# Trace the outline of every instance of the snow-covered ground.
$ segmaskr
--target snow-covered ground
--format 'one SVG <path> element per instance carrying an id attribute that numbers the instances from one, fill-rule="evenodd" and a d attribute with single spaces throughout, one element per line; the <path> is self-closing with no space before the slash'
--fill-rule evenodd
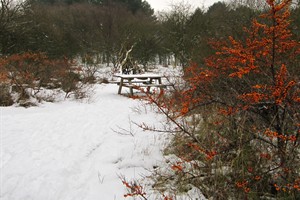
<path id="1" fill-rule="evenodd" d="M 137 122 L 156 123 L 158 127 L 162 121 L 160 116 L 149 109 L 145 109 L 139 100 L 134 100 L 117 94 L 117 85 L 111 84 L 95 85 L 94 93 L 88 102 L 81 102 L 69 100 L 57 103 L 45 103 L 35 107 L 26 108 L 16 107 L 0 107 L 1 159 L 0 169 L 1 173 L 0 200 L 105 200 L 124 199 L 123 195 L 126 191 L 119 177 L 124 176 L 128 179 L 138 179 L 150 173 L 147 169 L 152 169 L 154 165 L 159 165 L 163 158 L 161 151 L 166 141 L 165 136 L 155 133 L 143 131 L 129 122 L 132 121 Z"/>

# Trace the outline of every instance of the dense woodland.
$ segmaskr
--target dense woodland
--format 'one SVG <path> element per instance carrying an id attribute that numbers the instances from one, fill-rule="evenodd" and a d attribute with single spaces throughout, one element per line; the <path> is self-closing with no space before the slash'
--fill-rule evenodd
<path id="1" fill-rule="evenodd" d="M 186 66 L 191 61 L 200 62 L 213 51 L 207 44 L 211 39 L 226 38 L 230 36 L 242 38 L 243 27 L 248 27 L 252 19 L 260 14 L 265 6 L 253 1 L 233 1 L 228 4 L 219 2 L 204 10 L 199 8 L 193 11 L 186 5 L 174 5 L 170 12 L 154 15 L 154 11 L 146 1 L 138 0 L 100 0 L 96 1 L 82 0 L 28 0 L 16 5 L 12 0 L 1 0 L 0 23 L 0 55 L 5 56 L 25 52 L 43 52 L 52 58 L 58 58 L 67 57 L 71 59 L 75 57 L 97 57 L 99 63 L 115 63 L 120 53 L 133 47 L 132 58 L 139 63 L 146 65 L 159 56 L 161 63 L 166 62 L 166 58 L 172 55 L 176 57 L 178 64 Z M 300 37 L 299 28 L 300 20 L 299 7 L 295 4 L 292 14 L 293 20 L 292 24 L 296 37 Z"/>

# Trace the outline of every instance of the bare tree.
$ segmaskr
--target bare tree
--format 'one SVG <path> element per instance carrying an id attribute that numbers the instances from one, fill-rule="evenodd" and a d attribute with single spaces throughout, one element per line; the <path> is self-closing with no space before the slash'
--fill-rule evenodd
<path id="1" fill-rule="evenodd" d="M 17 4 L 12 0 L 0 0 L 0 47 L 0 53 L 4 53 L 5 52 L 9 49 L 11 45 L 9 41 L 9 33 L 16 25 L 14 22 L 18 16 L 18 14 L 21 9 L 21 4 Z"/>
<path id="2" fill-rule="evenodd" d="M 177 60 L 180 65 L 184 66 L 188 63 L 189 59 L 188 51 L 189 47 L 189 39 L 187 36 L 187 24 L 189 21 L 191 14 L 191 6 L 183 3 L 176 5 L 172 5 L 172 11 L 165 13 L 161 13 L 160 20 L 162 21 L 163 31 L 162 29 L 164 40 L 164 46 L 170 53 L 174 55 L 175 59 L 175 65 L 177 65 Z"/>

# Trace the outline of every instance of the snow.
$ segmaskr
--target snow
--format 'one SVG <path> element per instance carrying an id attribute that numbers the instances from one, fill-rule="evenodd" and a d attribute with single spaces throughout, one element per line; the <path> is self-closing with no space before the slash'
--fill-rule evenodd
<path id="1" fill-rule="evenodd" d="M 135 100 L 117 94 L 118 86 L 114 84 L 99 84 L 94 86 L 94 93 L 87 102 L 80 102 L 71 100 L 55 103 L 44 103 L 36 107 L 25 108 L 19 107 L 0 107 L 1 165 L 1 183 L 0 200 L 104 200 L 123 199 L 126 191 L 120 179 L 121 175 L 129 179 L 138 179 L 150 174 L 149 170 L 163 162 L 162 148 L 166 143 L 166 137 L 161 133 L 155 133 L 142 130 L 130 122 L 143 122 L 160 126 L 163 121 L 161 116 L 142 104 L 139 100 Z"/>

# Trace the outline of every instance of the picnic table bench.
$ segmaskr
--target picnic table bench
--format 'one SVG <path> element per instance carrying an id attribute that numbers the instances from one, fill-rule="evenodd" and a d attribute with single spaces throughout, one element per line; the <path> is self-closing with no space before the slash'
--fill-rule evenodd
<path id="1" fill-rule="evenodd" d="M 128 75 L 122 74 L 118 74 L 113 76 L 120 78 L 120 81 L 116 82 L 119 86 L 118 90 L 118 94 L 121 94 L 123 86 L 124 87 L 128 87 L 130 91 L 130 95 L 133 96 L 133 89 L 139 89 L 144 87 L 147 88 L 147 92 L 149 92 L 151 87 L 157 87 L 161 89 L 161 90 L 171 84 L 163 84 L 162 81 L 162 75 L 154 74 L 134 74 Z"/>

